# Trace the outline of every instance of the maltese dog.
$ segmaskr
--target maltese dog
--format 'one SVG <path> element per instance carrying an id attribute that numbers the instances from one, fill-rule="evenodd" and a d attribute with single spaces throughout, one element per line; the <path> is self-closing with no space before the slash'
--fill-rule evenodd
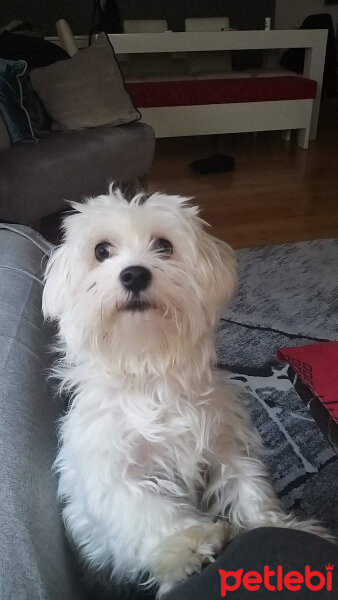
<path id="1" fill-rule="evenodd" d="M 55 369 L 63 387 L 72 392 L 70 405 L 60 424 L 60 446 L 55 465 L 59 475 L 59 495 L 64 505 L 63 514 L 67 530 L 83 558 L 93 567 L 123 579 L 138 581 L 145 577 L 156 586 L 160 596 L 213 559 L 229 541 L 241 531 L 262 526 L 292 527 L 325 536 L 325 530 L 315 521 L 302 522 L 284 512 L 267 477 L 266 470 L 257 456 L 258 442 L 236 388 L 222 378 L 216 370 L 215 331 L 223 307 L 232 297 L 236 284 L 236 260 L 229 246 L 208 234 L 195 206 L 191 206 L 186 198 L 155 193 L 148 197 L 139 193 L 129 203 L 118 189 L 111 187 L 109 194 L 71 205 L 75 212 L 65 218 L 63 243 L 54 251 L 47 266 L 43 299 L 43 316 L 57 321 L 61 358 Z"/>

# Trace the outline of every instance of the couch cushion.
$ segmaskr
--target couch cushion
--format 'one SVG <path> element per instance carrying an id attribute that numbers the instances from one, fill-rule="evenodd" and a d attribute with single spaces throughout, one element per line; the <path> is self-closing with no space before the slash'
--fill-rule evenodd
<path id="1" fill-rule="evenodd" d="M 132 182 L 148 173 L 152 163 L 155 145 L 154 132 L 149 125 L 138 123 L 132 123 L 112 128 L 103 127 L 77 131 L 68 131 L 53 133 L 28 148 L 23 146 L 13 147 L 2 153 L 0 163 L 0 219 L 27 224 L 66 207 L 65 199 L 80 201 L 83 196 L 106 193 L 109 181 Z"/>
<path id="2" fill-rule="evenodd" d="M 301 77 L 287 76 L 279 77 L 241 78 L 231 79 L 199 80 L 160 82 L 128 83 L 127 86 L 138 108 L 166 106 L 181 106 L 252 102 L 286 100 L 314 98 L 316 94 L 317 85 L 315 81 Z"/>
<path id="3" fill-rule="evenodd" d="M 18 600 L 84 600 L 84 594 L 74 561 L 66 542 L 60 511 L 56 497 L 56 480 L 51 469 L 56 450 L 56 421 L 62 410 L 61 400 L 55 398 L 47 380 L 47 372 L 51 359 L 49 348 L 51 330 L 43 324 L 41 312 L 42 272 L 50 246 L 42 237 L 27 228 L 15 229 L 0 224 L 0 431 L 0 538 L 1 560 L 0 596 L 3 600 L 11 598 Z"/>
<path id="4" fill-rule="evenodd" d="M 129 95 L 125 88 L 122 76 L 112 47 L 106 34 L 101 33 L 91 46 L 75 54 L 72 58 L 65 61 L 60 61 L 48 67 L 33 70 L 30 74 L 33 86 L 40 97 L 48 112 L 54 121 L 52 128 L 56 130 L 69 129 L 80 129 L 99 126 L 115 126 L 140 119 L 140 115 L 133 105 Z"/>

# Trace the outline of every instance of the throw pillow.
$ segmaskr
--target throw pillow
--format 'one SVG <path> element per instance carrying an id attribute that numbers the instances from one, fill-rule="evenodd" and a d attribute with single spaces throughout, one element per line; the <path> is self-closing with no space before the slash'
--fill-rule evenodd
<path id="1" fill-rule="evenodd" d="M 22 80 L 26 71 L 27 65 L 26 61 L 13 61 L 0 59 L 0 113 L 6 126 L 9 136 L 11 145 L 29 142 L 36 141 L 27 111 L 23 105 Z"/>
<path id="2" fill-rule="evenodd" d="M 69 129 L 80 129 L 101 126 L 114 126 L 134 121 L 140 118 L 140 114 L 135 108 L 127 91 L 112 47 L 106 34 L 102 32 L 91 46 L 77 53 L 70 59 L 58 62 L 45 68 L 35 69 L 30 73 L 32 83 L 53 121 L 52 129 L 56 130 Z"/>

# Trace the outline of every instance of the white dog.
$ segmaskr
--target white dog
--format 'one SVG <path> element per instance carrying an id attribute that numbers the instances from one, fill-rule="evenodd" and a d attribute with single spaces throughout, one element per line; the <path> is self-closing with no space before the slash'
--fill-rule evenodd
<path id="1" fill-rule="evenodd" d="M 232 537 L 242 530 L 262 526 L 294 527 L 322 535 L 326 532 L 314 521 L 301 523 L 283 511 L 267 478 L 264 465 L 255 457 L 258 443 L 236 389 L 221 380 L 215 367 L 215 329 L 223 306 L 232 296 L 236 282 L 236 262 L 230 247 L 206 233 L 197 209 L 182 197 L 154 194 L 147 198 L 139 194 L 129 204 L 120 192 L 110 188 L 110 193 L 72 206 L 76 211 L 65 219 L 64 242 L 53 254 L 47 267 L 43 303 L 44 316 L 58 321 L 62 358 L 56 369 L 62 385 L 73 391 L 71 405 L 60 426 L 60 446 L 56 466 L 60 477 L 59 494 L 64 503 L 64 517 L 67 529 L 86 561 L 95 568 L 131 580 L 147 575 L 157 586 L 159 596 L 212 559 Z"/>

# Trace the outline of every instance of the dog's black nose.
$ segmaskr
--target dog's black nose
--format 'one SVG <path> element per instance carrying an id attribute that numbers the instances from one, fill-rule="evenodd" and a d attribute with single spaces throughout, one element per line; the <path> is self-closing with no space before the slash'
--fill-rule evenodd
<path id="1" fill-rule="evenodd" d="M 150 270 L 145 267 L 141 266 L 131 266 L 122 270 L 120 274 L 120 279 L 125 289 L 131 292 L 138 293 L 146 289 L 151 281 L 152 276 Z"/>

